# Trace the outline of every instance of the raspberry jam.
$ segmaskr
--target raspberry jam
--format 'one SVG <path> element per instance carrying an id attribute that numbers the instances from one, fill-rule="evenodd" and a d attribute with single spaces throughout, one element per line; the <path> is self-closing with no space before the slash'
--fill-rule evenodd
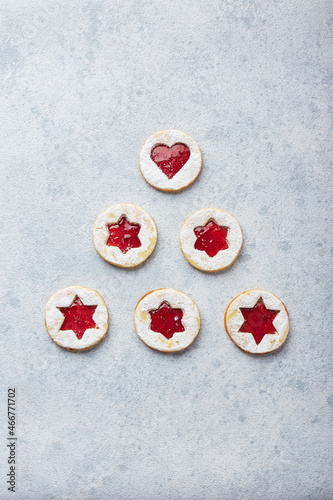
<path id="1" fill-rule="evenodd" d="M 177 143 L 170 147 L 163 145 L 158 145 L 153 148 L 151 152 L 151 158 L 168 178 L 171 179 L 177 174 L 190 158 L 190 150 L 187 145 L 181 143 Z"/>
<path id="2" fill-rule="evenodd" d="M 127 253 L 131 248 L 137 248 L 141 246 L 140 240 L 138 236 L 140 229 L 140 225 L 138 224 L 129 222 L 126 216 L 124 214 L 117 223 L 108 225 L 109 236 L 106 243 L 109 246 L 115 246 L 119 248 L 123 254 Z"/>
<path id="3" fill-rule="evenodd" d="M 262 297 L 261 296 L 253 308 L 246 308 L 240 307 L 240 310 L 244 318 L 244 322 L 238 332 L 244 332 L 252 334 L 257 345 L 260 343 L 266 334 L 273 334 L 277 333 L 273 324 L 273 321 L 277 315 L 281 311 L 267 309 L 265 305 Z"/>
<path id="4" fill-rule="evenodd" d="M 197 238 L 194 247 L 198 250 L 206 252 L 209 257 L 213 257 L 217 255 L 218 252 L 222 250 L 226 250 L 229 246 L 227 239 L 227 235 L 229 228 L 224 226 L 220 226 L 212 219 L 207 222 L 205 226 L 200 226 L 195 228 L 194 232 Z"/>
<path id="5" fill-rule="evenodd" d="M 164 301 L 158 308 L 159 309 L 149 311 L 151 319 L 150 329 L 155 332 L 160 333 L 168 339 L 171 339 L 176 332 L 181 332 L 185 331 L 184 327 L 182 323 L 183 311 L 178 308 L 172 308 L 168 302 Z"/>
<path id="6" fill-rule="evenodd" d="M 58 308 L 64 316 L 64 319 L 62 324 L 60 330 L 71 330 L 75 333 L 77 338 L 80 339 L 82 338 L 86 330 L 90 328 L 97 328 L 93 318 L 97 306 L 85 305 L 82 302 L 80 298 L 76 295 L 72 303 L 69 307 L 58 307 Z"/>

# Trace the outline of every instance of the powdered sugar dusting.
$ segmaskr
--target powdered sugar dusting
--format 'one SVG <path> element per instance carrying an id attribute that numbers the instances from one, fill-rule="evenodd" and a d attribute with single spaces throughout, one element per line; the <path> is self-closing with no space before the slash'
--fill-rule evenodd
<path id="1" fill-rule="evenodd" d="M 148 137 L 143 146 L 140 153 L 140 169 L 143 176 L 149 184 L 158 189 L 165 191 L 178 191 L 188 186 L 196 179 L 200 172 L 202 164 L 202 157 L 200 149 L 195 140 L 190 136 L 182 131 L 169 129 L 158 132 Z M 171 180 L 167 177 L 151 158 L 151 151 L 157 145 L 162 144 L 171 147 L 177 143 L 183 143 L 187 145 L 190 150 L 190 158 L 176 175 Z"/>
<path id="2" fill-rule="evenodd" d="M 95 223 L 93 233 L 93 239 L 96 250 L 105 260 L 114 265 L 122 267 L 133 267 L 139 265 L 147 259 L 153 251 L 155 247 L 157 239 L 157 228 L 155 223 L 151 216 L 142 208 L 136 205 L 127 203 L 123 203 L 110 207 L 99 215 Z M 139 224 L 141 226 L 139 236 L 141 246 L 137 248 L 131 248 L 125 255 L 117 246 L 109 246 L 106 244 L 109 234 L 108 229 L 108 225 L 117 223 L 122 215 L 126 215 L 130 222 Z"/>
<path id="3" fill-rule="evenodd" d="M 154 349 L 166 352 L 173 352 L 183 350 L 193 342 L 200 330 L 200 313 L 195 303 L 189 296 L 182 292 L 172 289 L 167 289 L 163 288 L 151 292 L 144 296 L 138 303 L 136 307 L 134 320 L 137 333 L 141 340 L 149 346 Z M 183 312 L 182 323 L 185 329 L 185 332 L 176 332 L 171 339 L 166 339 L 162 334 L 154 332 L 150 328 L 151 321 L 149 311 L 156 309 L 160 306 L 163 301 L 168 302 L 172 308 L 180 308 Z"/>
<path id="4" fill-rule="evenodd" d="M 187 260 L 195 267 L 202 270 L 210 272 L 217 271 L 227 268 L 235 261 L 239 254 L 243 243 L 242 230 L 237 220 L 230 213 L 218 208 L 206 208 L 193 213 L 185 222 L 180 233 L 180 242 L 183 253 Z M 227 241 L 229 246 L 226 250 L 220 251 L 213 257 L 208 256 L 206 252 L 195 249 L 196 236 L 194 230 L 197 226 L 204 226 L 212 218 L 218 225 L 228 227 Z"/>
<path id="5" fill-rule="evenodd" d="M 227 332 L 236 345 L 245 351 L 255 354 L 263 354 L 271 352 L 277 349 L 283 344 L 287 337 L 289 329 L 289 318 L 287 310 L 281 300 L 271 293 L 263 290 L 254 289 L 245 292 L 236 297 L 229 305 L 225 313 L 225 325 Z M 269 309 L 279 310 L 279 312 L 273 321 L 273 324 L 277 333 L 272 335 L 268 334 L 264 336 L 260 343 L 257 346 L 252 334 L 238 331 L 244 322 L 244 318 L 239 307 L 248 308 L 252 308 L 261 297 L 262 297 L 266 307 Z"/>
<path id="6" fill-rule="evenodd" d="M 106 305 L 102 297 L 94 290 L 80 286 L 70 286 L 57 292 L 51 297 L 46 306 L 45 321 L 46 327 L 50 336 L 54 342 L 63 347 L 70 350 L 84 350 L 90 348 L 99 342 L 105 335 L 108 329 L 109 317 Z M 93 318 L 97 328 L 90 328 L 86 330 L 82 338 L 78 339 L 73 330 L 60 330 L 64 319 L 63 315 L 58 307 L 69 307 L 72 303 L 76 295 L 80 298 L 84 305 L 97 305 Z"/>

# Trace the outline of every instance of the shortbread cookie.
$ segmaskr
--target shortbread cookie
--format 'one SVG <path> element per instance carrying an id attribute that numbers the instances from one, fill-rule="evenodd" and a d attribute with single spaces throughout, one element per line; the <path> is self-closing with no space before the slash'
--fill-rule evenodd
<path id="1" fill-rule="evenodd" d="M 140 169 L 143 176 L 148 183 L 159 190 L 172 192 L 181 190 L 192 184 L 199 174 L 202 166 L 202 156 L 199 147 L 194 139 L 184 132 L 177 130 L 163 130 L 148 137 L 143 146 L 140 153 Z"/>
<path id="2" fill-rule="evenodd" d="M 226 309 L 224 320 L 225 324 L 225 328 L 230 337 L 237 346 L 244 351 L 254 354 L 265 354 L 276 350 L 284 343 L 287 337 L 289 329 L 289 319 L 288 312 L 283 302 L 270 292 L 254 289 L 242 293 L 233 300 Z"/>
<path id="3" fill-rule="evenodd" d="M 133 267 L 138 265 L 145 261 L 153 251 L 155 247 L 157 239 L 157 230 L 155 222 L 149 214 L 142 208 L 133 204 L 124 203 L 116 205 L 110 207 L 99 215 L 95 223 L 93 233 L 93 239 L 95 247 L 100 256 L 108 262 L 116 266 L 123 267 Z"/>
<path id="4" fill-rule="evenodd" d="M 143 296 L 136 306 L 134 320 L 137 333 L 141 340 L 153 349 L 165 352 L 174 352 L 182 350 L 188 347 L 195 339 L 200 329 L 200 316 L 198 308 L 192 299 L 184 293 L 176 290 L 163 288 L 152 291 Z"/>
<path id="5" fill-rule="evenodd" d="M 211 272 L 223 270 L 231 265 L 237 258 L 240 252 L 243 241 L 241 227 L 235 218 L 227 212 L 218 208 L 206 208 L 193 213 L 185 222 L 180 233 L 180 243 L 182 251 L 187 260 L 195 267 L 201 270 Z"/>
<path id="6" fill-rule="evenodd" d="M 53 295 L 48 302 L 46 307 L 45 322 L 47 330 L 53 341 L 63 348 L 73 351 L 78 351 L 89 349 L 102 340 L 108 329 L 108 324 L 109 320 L 107 307 L 102 297 L 95 290 L 80 286 L 71 286 L 60 290 Z"/>

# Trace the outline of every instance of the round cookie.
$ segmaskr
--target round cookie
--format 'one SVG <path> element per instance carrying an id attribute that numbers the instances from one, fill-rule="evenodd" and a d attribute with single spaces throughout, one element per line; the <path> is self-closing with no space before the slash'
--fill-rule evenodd
<path id="1" fill-rule="evenodd" d="M 230 266 L 237 258 L 239 254 L 243 243 L 242 230 L 237 220 L 230 213 L 218 208 L 206 208 L 193 213 L 185 222 L 180 232 L 180 244 L 183 253 L 188 262 L 198 269 L 209 272 L 213 272 L 220 271 Z"/>
<path id="2" fill-rule="evenodd" d="M 45 317 L 45 324 L 48 332 L 53 341 L 60 346 L 71 351 L 79 351 L 91 348 L 103 339 L 108 329 L 109 317 L 106 305 L 99 293 L 92 289 L 80 286 L 71 286 L 60 290 L 53 295 L 47 303 Z"/>
<path id="3" fill-rule="evenodd" d="M 142 208 L 133 204 L 124 203 L 112 206 L 100 214 L 96 220 L 93 231 L 93 239 L 96 250 L 103 259 L 112 264 L 119 267 L 134 267 L 139 265 L 145 261 L 151 254 L 155 247 L 157 239 L 157 228 L 155 223 L 151 216 Z"/>
<path id="4" fill-rule="evenodd" d="M 252 289 L 237 296 L 227 307 L 224 318 L 225 328 L 232 341 L 243 351 L 253 354 L 266 354 L 274 351 L 280 347 L 285 341 L 287 337 L 289 329 L 289 318 L 287 309 L 281 300 L 271 293 L 263 290 Z"/>
<path id="5" fill-rule="evenodd" d="M 190 136 L 182 131 L 169 129 L 160 131 L 149 136 L 145 142 L 141 150 L 139 164 L 141 172 L 146 181 L 154 187 L 162 191 L 175 192 L 184 189 L 195 181 L 200 172 L 202 164 L 202 157 L 200 149 L 195 140 Z"/>
<path id="6" fill-rule="evenodd" d="M 172 289 L 163 288 L 149 292 L 140 299 L 135 310 L 134 320 L 136 331 L 141 340 L 151 348 L 164 352 L 173 352 L 180 351 L 188 347 L 195 339 L 200 329 L 200 313 L 195 303 L 189 296 L 182 292 Z"/>

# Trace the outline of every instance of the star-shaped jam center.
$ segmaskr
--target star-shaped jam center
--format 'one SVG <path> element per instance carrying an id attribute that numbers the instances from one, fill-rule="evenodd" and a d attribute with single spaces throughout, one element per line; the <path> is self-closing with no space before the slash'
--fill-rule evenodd
<path id="1" fill-rule="evenodd" d="M 160 333 L 168 339 L 171 339 L 176 332 L 181 332 L 186 331 L 182 323 L 183 311 L 178 308 L 172 308 L 168 302 L 164 301 L 158 308 L 159 309 L 149 311 L 151 319 L 150 329 L 155 332 Z"/>
<path id="2" fill-rule="evenodd" d="M 151 158 L 167 177 L 171 179 L 177 174 L 189 159 L 191 154 L 188 146 L 182 143 L 177 143 L 170 147 L 163 144 L 157 145 L 152 149 L 151 154 Z"/>
<path id="3" fill-rule="evenodd" d="M 109 236 L 106 243 L 109 246 L 115 246 L 119 248 L 123 254 L 127 253 L 131 248 L 137 248 L 141 246 L 141 242 L 138 236 L 140 229 L 140 225 L 138 224 L 130 222 L 124 214 L 115 224 L 108 224 Z"/>
<path id="4" fill-rule="evenodd" d="M 240 310 L 244 318 L 244 322 L 238 332 L 244 332 L 252 334 L 257 345 L 262 341 L 263 337 L 267 334 L 273 334 L 277 333 L 275 328 L 272 322 L 280 311 L 267 309 L 265 305 L 262 297 L 260 297 L 254 307 L 250 308 L 246 308 L 240 307 Z"/>
<path id="5" fill-rule="evenodd" d="M 58 308 L 64 316 L 64 319 L 62 324 L 60 330 L 71 330 L 75 333 L 77 338 L 80 340 L 83 336 L 86 330 L 90 328 L 98 328 L 93 320 L 93 316 L 97 307 L 97 306 L 88 305 L 84 305 L 79 297 L 76 295 L 72 303 L 69 307 L 58 307 Z"/>
<path id="6" fill-rule="evenodd" d="M 219 251 L 228 249 L 229 245 L 227 239 L 227 235 L 229 228 L 225 226 L 219 226 L 212 218 L 203 226 L 195 227 L 194 232 L 197 238 L 194 247 L 198 250 L 206 252 L 209 257 L 215 257 Z"/>

